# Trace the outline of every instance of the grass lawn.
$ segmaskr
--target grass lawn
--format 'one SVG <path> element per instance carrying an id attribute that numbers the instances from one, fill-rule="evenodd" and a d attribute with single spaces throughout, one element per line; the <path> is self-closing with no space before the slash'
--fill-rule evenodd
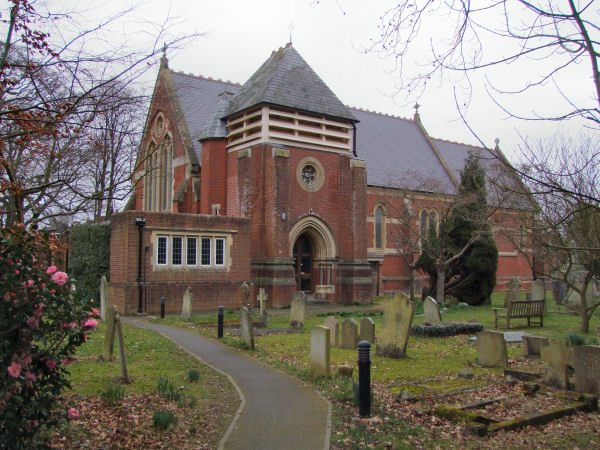
<path id="1" fill-rule="evenodd" d="M 230 423 L 239 403 L 239 397 L 225 376 L 206 366 L 157 333 L 124 324 L 123 331 L 126 347 L 127 363 L 131 384 L 121 384 L 121 364 L 119 359 L 118 340 L 115 339 L 115 359 L 111 362 L 101 362 L 99 358 L 103 348 L 105 327 L 102 323 L 96 332 L 90 335 L 87 343 L 80 347 L 76 356 L 76 361 L 69 366 L 72 390 L 65 393 L 61 400 L 62 412 L 72 407 L 79 411 L 79 419 L 67 421 L 64 412 L 59 415 L 59 426 L 52 437 L 52 447 L 64 448 L 215 448 Z M 175 421 L 164 432 L 152 425 L 156 410 L 163 410 L 174 415 Z M 157 388 L 160 377 L 166 377 L 174 388 L 169 400 L 159 394 Z M 199 377 L 197 381 L 188 380 L 189 374 Z"/>
<path id="2" fill-rule="evenodd" d="M 407 358 L 399 360 L 379 357 L 372 352 L 371 379 L 374 393 L 373 420 L 357 419 L 357 410 L 352 401 L 353 391 L 352 380 L 334 374 L 328 378 L 312 379 L 310 372 L 310 328 L 322 324 L 326 316 L 335 315 L 340 322 L 349 316 L 359 319 L 367 315 L 375 320 L 377 330 L 381 327 L 382 314 L 369 315 L 349 310 L 329 314 L 324 313 L 307 317 L 304 329 L 295 334 L 277 334 L 255 337 L 256 350 L 248 354 L 315 385 L 333 404 L 332 448 L 339 448 L 426 448 L 499 447 L 520 448 L 530 446 L 523 443 L 525 438 L 534 446 L 547 446 L 551 448 L 570 448 L 583 445 L 600 448 L 600 418 L 598 413 L 580 414 L 554 422 L 543 427 L 529 427 L 520 431 L 502 432 L 483 438 L 472 436 L 459 424 L 437 418 L 430 413 L 436 404 L 457 402 L 465 393 L 480 392 L 480 396 L 496 396 L 511 392 L 520 393 L 521 385 L 506 384 L 502 369 L 480 367 L 476 361 L 476 348 L 465 335 L 441 338 L 410 337 L 407 350 Z M 511 319 L 511 331 L 525 331 L 534 335 L 563 338 L 580 331 L 580 316 L 567 314 L 566 310 L 549 301 L 549 313 L 544 319 L 544 327 L 534 326 L 527 328 L 525 319 Z M 493 329 L 493 306 L 502 306 L 504 294 L 498 293 L 493 296 L 493 305 L 473 307 L 467 306 L 452 306 L 443 316 L 444 321 L 465 321 L 474 320 L 484 325 L 484 329 Z M 188 323 L 172 317 L 157 322 L 185 327 L 207 336 L 216 337 L 216 314 L 194 316 Z M 508 355 L 513 369 L 542 373 L 543 368 L 539 360 L 528 360 L 524 358 L 521 344 L 508 344 Z M 357 354 L 355 350 L 331 348 L 331 364 L 356 366 Z M 596 328 L 600 321 L 597 313 L 590 322 L 590 330 L 595 331 L 585 336 L 586 343 L 597 345 Z M 289 316 L 285 314 L 271 317 L 270 327 L 289 327 Z M 244 345 L 239 337 L 228 335 L 226 330 L 225 343 L 241 349 Z M 475 375 L 470 379 L 459 377 L 459 373 L 468 367 Z M 224 318 L 227 322 L 237 320 L 237 313 L 229 310 Z M 536 410 L 545 409 L 543 398 L 539 398 Z M 425 319 L 417 314 L 413 323 L 421 323 Z"/>

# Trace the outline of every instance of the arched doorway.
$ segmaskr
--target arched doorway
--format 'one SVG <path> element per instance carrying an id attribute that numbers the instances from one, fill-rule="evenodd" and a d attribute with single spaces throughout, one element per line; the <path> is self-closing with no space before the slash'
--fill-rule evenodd
<path id="1" fill-rule="evenodd" d="M 337 248 L 333 234 L 328 226 L 322 219 L 315 215 L 308 215 L 297 221 L 291 228 L 289 237 L 290 255 L 293 259 L 297 289 L 317 295 L 333 294 L 335 290 L 335 280 L 333 276 L 337 259 Z"/>
<path id="2" fill-rule="evenodd" d="M 313 259 L 314 255 L 314 247 L 309 237 L 305 232 L 299 236 L 294 245 L 293 254 L 296 282 L 298 291 L 302 291 L 306 293 L 312 293 L 314 289 L 312 282 Z"/>

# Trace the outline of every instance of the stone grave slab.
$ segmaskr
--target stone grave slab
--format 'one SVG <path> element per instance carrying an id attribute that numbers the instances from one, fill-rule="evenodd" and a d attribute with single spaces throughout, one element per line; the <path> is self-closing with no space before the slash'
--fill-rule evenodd
<path id="1" fill-rule="evenodd" d="M 100 317 L 102 321 L 106 321 L 106 314 L 108 302 L 108 292 L 107 279 L 104 275 L 101 277 L 100 288 Z"/>
<path id="2" fill-rule="evenodd" d="M 535 301 L 536 300 L 545 300 L 546 298 L 546 294 L 545 285 L 543 281 L 539 279 L 535 279 L 537 280 L 534 280 L 531 286 L 531 300 Z"/>
<path id="3" fill-rule="evenodd" d="M 366 341 L 373 344 L 375 340 L 375 323 L 372 318 L 364 317 L 360 322 L 360 332 L 359 341 Z"/>
<path id="4" fill-rule="evenodd" d="M 506 367 L 508 364 L 506 345 L 504 338 L 504 333 L 495 331 L 482 331 L 476 334 L 476 342 L 477 356 L 479 364 L 485 367 Z"/>
<path id="5" fill-rule="evenodd" d="M 192 311 L 192 307 L 193 295 L 190 287 L 188 287 L 185 292 L 183 298 L 181 317 L 182 321 L 183 320 L 189 321 L 191 316 Z"/>
<path id="6" fill-rule="evenodd" d="M 524 355 L 528 357 L 540 357 L 542 347 L 548 343 L 548 339 L 545 337 L 524 335 L 522 339 L 523 344 L 524 348 Z"/>
<path id="7" fill-rule="evenodd" d="M 262 317 L 266 311 L 268 296 L 265 291 L 265 288 L 259 288 L 259 293 L 257 297 L 259 304 L 259 317 Z"/>
<path id="8" fill-rule="evenodd" d="M 250 311 L 245 305 L 240 308 L 241 333 L 247 348 L 254 350 L 255 348 L 252 319 Z"/>
<path id="9" fill-rule="evenodd" d="M 377 354 L 381 356 L 396 358 L 401 358 L 406 356 L 406 350 L 412 323 L 414 312 L 414 305 L 405 294 L 398 294 L 384 302 L 384 308 L 382 328 L 377 337 Z"/>
<path id="10" fill-rule="evenodd" d="M 518 278 L 515 277 L 510 280 L 508 289 L 505 295 L 504 307 L 507 307 L 509 301 L 517 301 L 521 300 L 521 293 L 520 288 L 522 284 Z"/>
<path id="11" fill-rule="evenodd" d="M 310 353 L 311 361 L 311 372 L 314 377 L 322 376 L 328 376 L 330 371 L 330 329 L 325 326 L 317 325 L 311 329 L 311 335 L 310 339 L 311 347 Z"/>
<path id="12" fill-rule="evenodd" d="M 353 319 L 350 318 L 343 321 L 342 326 L 342 332 L 341 347 L 347 349 L 351 349 L 356 350 L 358 343 L 358 326 L 357 322 Z"/>
<path id="13" fill-rule="evenodd" d="M 295 293 L 292 299 L 290 317 L 290 327 L 297 329 L 303 328 L 305 320 L 306 314 L 306 294 L 300 291 Z"/>
<path id="14" fill-rule="evenodd" d="M 553 296 L 555 303 L 560 304 L 562 304 L 566 296 L 567 289 L 565 283 L 559 280 L 555 280 L 553 281 L 552 282 L 552 288 Z"/>
<path id="15" fill-rule="evenodd" d="M 546 364 L 545 383 L 551 386 L 566 390 L 568 386 L 568 344 L 566 340 L 554 339 L 550 339 L 547 344 L 542 346 L 541 351 L 541 358 Z"/>
<path id="16" fill-rule="evenodd" d="M 438 303 L 431 297 L 427 297 L 423 302 L 425 321 L 432 323 L 441 323 L 442 321 Z"/>
<path id="17" fill-rule="evenodd" d="M 330 329 L 330 345 L 333 347 L 339 347 L 341 344 L 339 336 L 339 322 L 334 317 L 330 316 L 325 319 L 323 325 Z"/>
<path id="18" fill-rule="evenodd" d="M 574 348 L 575 390 L 579 392 L 594 394 L 600 394 L 600 346 L 583 345 Z"/>

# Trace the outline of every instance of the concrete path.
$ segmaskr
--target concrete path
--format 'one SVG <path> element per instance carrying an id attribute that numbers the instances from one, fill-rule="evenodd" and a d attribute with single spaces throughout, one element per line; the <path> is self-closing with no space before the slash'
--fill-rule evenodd
<path id="1" fill-rule="evenodd" d="M 179 328 L 154 324 L 142 319 L 130 318 L 122 318 L 126 323 L 159 332 L 208 364 L 230 376 L 240 393 L 241 399 L 240 414 L 235 418 L 221 442 L 219 448 L 232 449 L 328 449 L 330 438 L 330 405 L 317 394 L 315 390 L 301 384 L 298 380 L 294 379 L 218 342 Z"/>

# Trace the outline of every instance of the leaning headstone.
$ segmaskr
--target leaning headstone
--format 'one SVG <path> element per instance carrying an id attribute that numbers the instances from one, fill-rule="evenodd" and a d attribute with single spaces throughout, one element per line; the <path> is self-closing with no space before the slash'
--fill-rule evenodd
<path id="1" fill-rule="evenodd" d="M 520 288 L 522 284 L 518 278 L 515 277 L 510 280 L 508 289 L 505 295 L 504 307 L 508 306 L 509 301 L 521 301 L 521 293 Z"/>
<path id="2" fill-rule="evenodd" d="M 115 317 L 117 313 L 117 307 L 113 305 L 111 308 L 107 308 L 106 315 L 106 321 L 107 327 L 106 327 L 104 347 L 102 358 L 105 361 L 112 361 L 114 347 L 115 327 Z"/>
<path id="3" fill-rule="evenodd" d="M 340 347 L 339 330 L 339 323 L 334 317 L 330 316 L 325 319 L 323 326 L 330 328 L 330 345 L 333 347 Z"/>
<path id="4" fill-rule="evenodd" d="M 408 296 L 401 294 L 385 301 L 384 306 L 382 328 L 378 335 L 377 350 L 377 355 L 394 358 L 406 357 L 406 349 L 411 328 L 414 311 L 414 303 L 409 300 Z"/>
<path id="5" fill-rule="evenodd" d="M 554 280 L 552 283 L 552 287 L 553 297 L 556 304 L 562 304 L 565 299 L 566 295 L 566 291 L 567 291 L 565 283 L 559 280 Z"/>
<path id="6" fill-rule="evenodd" d="M 482 366 L 487 367 L 506 367 L 508 364 L 506 344 L 504 337 L 504 333 L 495 331 L 483 331 L 476 333 L 476 343 L 478 363 Z"/>
<path id="7" fill-rule="evenodd" d="M 322 376 L 328 376 L 330 368 L 330 329 L 324 326 L 317 325 L 311 329 L 311 336 L 310 340 L 311 346 L 310 354 L 311 360 L 311 372 L 314 377 Z"/>
<path id="8" fill-rule="evenodd" d="M 527 335 L 522 337 L 522 339 L 524 350 L 524 355 L 527 357 L 540 357 L 542 347 L 548 343 L 548 339 L 545 337 L 535 336 L 531 336 Z"/>
<path id="9" fill-rule="evenodd" d="M 341 347 L 343 348 L 356 350 L 358 343 L 358 326 L 357 322 L 353 319 L 349 319 L 344 320 L 342 324 L 342 332 Z"/>
<path id="10" fill-rule="evenodd" d="M 266 310 L 266 304 L 268 297 L 268 296 L 265 291 L 265 288 L 259 288 L 259 293 L 257 297 L 257 298 L 259 302 L 259 317 L 263 316 Z"/>
<path id="11" fill-rule="evenodd" d="M 534 280 L 531 286 L 531 300 L 535 301 L 536 300 L 545 300 L 546 298 L 546 294 L 545 285 L 543 281 L 539 279 L 535 279 L 537 280 Z"/>
<path id="12" fill-rule="evenodd" d="M 425 321 L 432 323 L 441 323 L 442 321 L 438 303 L 431 297 L 427 297 L 423 302 Z"/>
<path id="13" fill-rule="evenodd" d="M 577 392 L 596 394 L 600 394 L 600 346 L 583 345 L 574 348 L 575 388 Z"/>
<path id="14" fill-rule="evenodd" d="M 372 318 L 365 317 L 361 320 L 360 324 L 360 328 L 359 341 L 366 341 L 373 344 L 375 339 L 375 324 Z"/>
<path id="15" fill-rule="evenodd" d="M 193 295 L 190 287 L 188 287 L 184 293 L 182 306 L 181 317 L 182 320 L 189 321 L 191 316 L 192 310 L 192 305 Z"/>
<path id="16" fill-rule="evenodd" d="M 241 333 L 247 348 L 253 350 L 255 349 L 254 339 L 253 332 L 252 318 L 249 309 L 243 305 L 240 309 Z"/>
<path id="17" fill-rule="evenodd" d="M 293 295 L 291 306 L 290 319 L 290 327 L 297 329 L 303 328 L 305 319 L 306 311 L 306 294 L 300 291 Z"/>
<path id="18" fill-rule="evenodd" d="M 541 360 L 546 363 L 545 383 L 551 386 L 566 390 L 568 386 L 568 348 L 567 341 L 556 339 L 550 339 L 548 343 L 541 348 Z"/>
<path id="19" fill-rule="evenodd" d="M 106 314 L 108 302 L 107 280 L 105 275 L 101 276 L 100 291 L 100 317 L 102 321 L 106 321 Z"/>

